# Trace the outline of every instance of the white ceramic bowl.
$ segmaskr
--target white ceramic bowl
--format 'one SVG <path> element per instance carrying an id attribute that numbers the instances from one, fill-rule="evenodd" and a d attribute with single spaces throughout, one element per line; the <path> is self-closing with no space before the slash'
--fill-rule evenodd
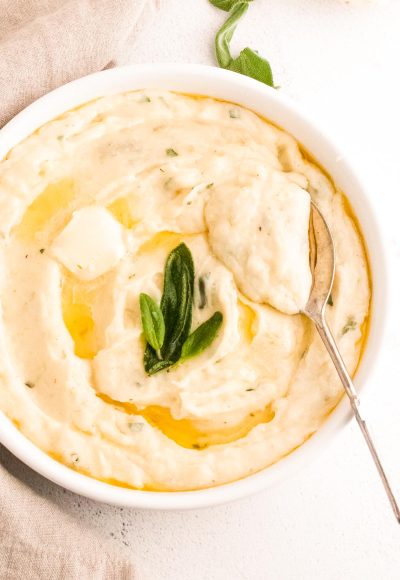
<path id="1" fill-rule="evenodd" d="M 72 82 L 44 96 L 19 114 L 0 131 L 0 160 L 14 146 L 42 125 L 66 111 L 97 97 L 125 91 L 146 88 L 159 88 L 214 97 L 238 103 L 259 113 L 289 132 L 312 154 L 331 176 L 338 187 L 346 193 L 359 220 L 368 248 L 373 280 L 373 306 L 369 340 L 356 379 L 356 386 L 364 390 L 366 383 L 370 382 L 382 339 L 386 314 L 387 282 L 383 244 L 368 194 L 348 162 L 330 140 L 299 107 L 280 92 L 242 75 L 211 67 L 196 65 L 137 65 L 103 71 Z M 116 505 L 155 509 L 185 509 L 203 507 L 230 501 L 269 487 L 291 475 L 319 452 L 327 449 L 328 444 L 351 418 L 348 401 L 344 398 L 318 432 L 300 447 L 274 465 L 240 481 L 205 490 L 182 492 L 151 492 L 126 489 L 101 482 L 76 472 L 52 459 L 24 437 L 8 419 L 0 412 L 0 442 L 21 460 L 43 476 L 68 489 L 93 499 Z"/>

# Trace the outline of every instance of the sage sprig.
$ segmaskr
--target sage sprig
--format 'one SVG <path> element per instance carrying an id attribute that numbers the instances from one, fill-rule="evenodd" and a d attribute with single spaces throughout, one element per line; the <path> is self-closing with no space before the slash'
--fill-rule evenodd
<path id="1" fill-rule="evenodd" d="M 239 21 L 248 10 L 250 0 L 208 0 L 215 6 L 225 11 L 230 11 L 228 18 L 216 34 L 215 43 L 216 55 L 219 66 L 226 69 L 248 76 L 272 87 L 274 86 L 272 70 L 269 62 L 255 51 L 248 47 L 242 50 L 236 58 L 233 58 L 230 51 L 230 43 Z"/>
<path id="2" fill-rule="evenodd" d="M 163 292 L 160 307 L 146 294 L 140 294 L 140 304 L 143 332 L 147 342 L 144 354 L 144 366 L 147 373 L 151 375 L 203 352 L 215 338 L 218 330 L 222 323 L 222 314 L 217 312 L 207 321 L 201 325 L 191 334 L 193 298 L 194 294 L 194 280 L 195 276 L 192 256 L 188 247 L 183 242 L 169 254 L 165 265 Z"/>

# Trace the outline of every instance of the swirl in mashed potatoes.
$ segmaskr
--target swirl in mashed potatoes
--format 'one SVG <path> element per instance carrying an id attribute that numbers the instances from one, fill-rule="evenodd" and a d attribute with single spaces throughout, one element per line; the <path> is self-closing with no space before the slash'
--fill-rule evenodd
<path id="1" fill-rule="evenodd" d="M 44 126 L 16 147 L 0 164 L 1 301 L 0 359 L 1 363 L 0 407 L 32 442 L 60 461 L 98 479 L 144 489 L 181 490 L 202 488 L 236 480 L 274 463 L 300 445 L 317 430 L 342 396 L 342 388 L 318 335 L 301 311 L 310 292 L 308 228 L 311 197 L 316 202 L 330 225 L 336 245 L 337 267 L 333 292 L 327 308 L 329 322 L 349 370 L 355 372 L 361 353 L 370 301 L 368 266 L 362 240 L 343 198 L 323 172 L 306 158 L 293 138 L 250 111 L 228 102 L 151 90 L 104 97 L 65 114 Z M 138 297 L 142 291 L 160 301 L 166 255 L 182 241 L 191 249 L 196 269 L 193 328 L 218 311 L 223 312 L 223 324 L 213 344 L 198 357 L 148 377 L 143 368 L 143 341 Z"/>

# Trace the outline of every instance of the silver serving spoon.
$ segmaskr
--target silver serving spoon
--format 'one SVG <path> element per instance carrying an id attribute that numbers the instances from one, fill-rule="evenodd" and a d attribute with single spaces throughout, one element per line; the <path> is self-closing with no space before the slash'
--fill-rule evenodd
<path id="1" fill-rule="evenodd" d="M 335 254 L 332 236 L 325 220 L 316 205 L 311 201 L 309 238 L 310 242 L 310 264 L 313 280 L 310 297 L 302 313 L 312 320 L 315 325 L 339 375 L 345 391 L 350 400 L 351 407 L 372 456 L 388 497 L 396 519 L 400 524 L 400 510 L 393 493 L 365 421 L 360 414 L 360 401 L 350 376 L 347 370 L 325 318 L 325 307 L 331 292 L 335 270 Z"/>

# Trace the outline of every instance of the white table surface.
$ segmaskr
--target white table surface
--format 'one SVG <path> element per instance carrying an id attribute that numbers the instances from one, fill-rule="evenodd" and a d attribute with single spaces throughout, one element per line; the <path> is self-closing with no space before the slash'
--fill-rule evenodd
<path id="1" fill-rule="evenodd" d="M 112 539 L 137 562 L 138 580 L 381 580 L 398 580 L 400 576 L 400 529 L 393 518 L 360 434 L 353 424 L 340 435 L 321 457 L 291 480 L 274 489 L 230 505 L 190 512 L 166 513 L 114 508 L 86 500 L 55 486 L 29 471 L 24 474 L 40 492 L 48 494 L 66 510 Z M 355 164 L 370 183 L 370 189 L 380 202 L 380 215 L 388 238 L 393 294 L 393 320 L 389 325 L 384 358 L 381 362 L 379 382 L 366 398 L 366 407 L 378 445 L 396 491 L 400 497 L 400 271 L 400 0 L 359 0 L 349 4 L 339 0 L 255 0 L 234 39 L 235 50 L 249 44 L 271 60 L 279 89 L 302 103 L 320 121 L 351 156 Z M 165 0 L 157 21 L 139 40 L 131 54 L 124 55 L 126 62 L 193 62 L 214 64 L 213 36 L 225 15 L 208 4 L 207 0 Z"/>

